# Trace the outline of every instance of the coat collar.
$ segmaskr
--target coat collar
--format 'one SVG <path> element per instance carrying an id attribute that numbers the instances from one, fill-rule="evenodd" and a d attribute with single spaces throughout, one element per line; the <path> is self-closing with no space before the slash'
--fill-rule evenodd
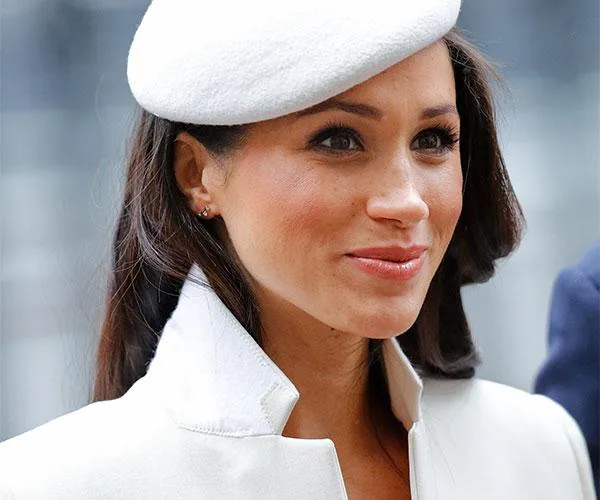
<path id="1" fill-rule="evenodd" d="M 291 412 L 300 396 L 293 384 L 259 346 L 212 290 L 199 267 L 194 266 L 185 282 L 176 308 L 164 329 L 154 357 L 144 381 L 152 387 L 152 393 L 162 399 L 168 409 L 179 425 L 192 430 L 227 436 L 251 436 L 281 434 Z M 420 419 L 421 380 L 400 348 L 396 338 L 384 340 L 383 357 L 393 412 L 407 430 Z"/>

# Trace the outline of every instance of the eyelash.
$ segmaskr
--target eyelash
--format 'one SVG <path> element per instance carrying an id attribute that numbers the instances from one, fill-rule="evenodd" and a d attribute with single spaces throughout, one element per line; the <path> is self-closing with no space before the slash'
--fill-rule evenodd
<path id="1" fill-rule="evenodd" d="M 314 148 L 336 156 L 350 156 L 364 150 L 360 136 L 355 130 L 340 122 L 329 122 L 319 131 L 314 136 L 310 141 L 310 145 Z M 459 141 L 459 134 L 455 127 L 442 124 L 436 124 L 418 133 L 413 140 L 413 141 L 431 134 L 440 136 L 441 146 L 436 149 L 436 154 L 441 155 L 454 150 L 456 145 Z M 360 149 L 346 150 L 338 150 L 325 146 L 321 145 L 322 142 L 338 135 L 346 135 L 352 138 L 356 142 Z"/>
<path id="2" fill-rule="evenodd" d="M 359 135 L 355 130 L 340 122 L 328 122 L 324 127 L 315 134 L 309 143 L 314 148 L 336 156 L 348 156 L 356 153 L 357 150 L 338 150 L 319 144 L 328 139 L 340 135 L 346 135 L 351 137 L 359 146 L 360 150 L 364 149 Z"/>
<path id="3" fill-rule="evenodd" d="M 438 135 L 441 141 L 441 146 L 435 150 L 441 155 L 453 151 L 460 139 L 459 132 L 456 127 L 439 123 L 424 130 L 417 135 L 413 141 L 430 134 Z"/>

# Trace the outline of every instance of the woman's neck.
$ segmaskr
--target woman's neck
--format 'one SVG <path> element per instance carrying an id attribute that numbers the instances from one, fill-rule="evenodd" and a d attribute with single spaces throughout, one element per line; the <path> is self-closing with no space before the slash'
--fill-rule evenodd
<path id="1" fill-rule="evenodd" d="M 263 348 L 298 389 L 300 397 L 289 418 L 283 431 L 283 436 L 299 438 L 329 438 L 334 442 L 348 493 L 354 498 L 410 498 L 410 489 L 407 434 L 402 425 L 392 416 L 382 366 L 371 367 L 369 361 L 370 356 L 369 339 L 334 330 L 297 311 L 268 308 L 263 302 L 261 319 L 263 328 Z"/>
<path id="2" fill-rule="evenodd" d="M 287 311 L 283 314 L 274 314 L 271 309 L 263 307 L 261 319 L 263 328 L 263 349 L 294 384 L 300 393 L 300 397 L 284 429 L 284 435 L 291 437 L 308 438 L 331 438 L 341 453 L 345 447 L 361 445 L 371 446 L 373 436 L 369 395 L 369 340 L 335 330 L 298 311 Z"/>

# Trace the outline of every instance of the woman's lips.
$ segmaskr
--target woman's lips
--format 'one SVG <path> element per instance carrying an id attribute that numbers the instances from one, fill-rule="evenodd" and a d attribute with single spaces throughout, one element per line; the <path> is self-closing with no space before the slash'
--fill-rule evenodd
<path id="1" fill-rule="evenodd" d="M 347 255 L 353 263 L 361 270 L 366 273 L 383 279 L 394 280 L 408 280 L 416 276 L 423 267 L 427 247 L 423 245 L 414 245 L 410 247 L 401 247 L 397 246 L 368 248 L 356 250 Z"/>

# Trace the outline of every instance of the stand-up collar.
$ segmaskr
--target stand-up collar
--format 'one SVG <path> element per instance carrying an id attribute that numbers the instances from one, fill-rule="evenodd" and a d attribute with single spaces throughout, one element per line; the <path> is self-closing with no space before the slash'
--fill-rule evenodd
<path id="1" fill-rule="evenodd" d="M 194 430 L 228 436 L 248 436 L 281 434 L 291 412 L 300 396 L 294 385 L 267 355 L 241 325 L 209 286 L 206 277 L 198 267 L 194 265 L 185 283 L 176 308 L 166 325 L 145 379 L 158 394 L 180 426 Z M 384 341 L 383 356 L 393 412 L 408 430 L 420 417 L 421 380 L 400 348 L 396 340 L 392 338 Z"/>

